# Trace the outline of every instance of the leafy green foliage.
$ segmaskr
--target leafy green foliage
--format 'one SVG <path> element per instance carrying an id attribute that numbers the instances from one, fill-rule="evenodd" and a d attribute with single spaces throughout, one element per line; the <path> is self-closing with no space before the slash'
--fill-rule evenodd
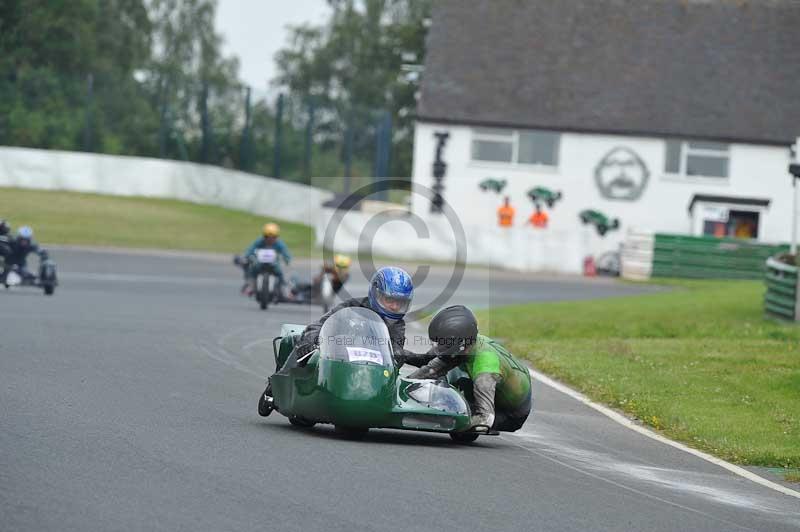
<path id="1" fill-rule="evenodd" d="M 141 0 L 112 0 L 105 2 L 82 0 L 56 2 L 8 0 L 1 7 L 0 52 L 0 142 L 33 147 L 75 149 L 85 145 L 114 152 L 124 151 L 139 152 L 137 141 L 141 132 L 132 130 L 130 122 L 142 116 L 133 112 L 147 109 L 133 77 L 134 69 L 145 64 L 149 57 L 149 18 Z M 85 125 L 90 116 L 95 125 L 92 136 L 85 136 Z"/>
<path id="2" fill-rule="evenodd" d="M 221 54 L 222 39 L 214 29 L 215 0 L 6 0 L 0 4 L 0 144 L 182 159 L 244 169 L 267 175 L 273 174 L 276 117 L 275 102 L 254 101 L 249 123 L 245 123 L 245 87 L 238 78 L 238 59 Z M 349 123 L 353 132 L 351 170 L 352 176 L 372 176 L 378 118 L 388 111 L 394 119 L 393 175 L 410 175 L 413 108 L 417 83 L 401 76 L 402 53 L 410 53 L 421 63 L 429 0 L 362 1 L 332 2 L 333 13 L 326 27 L 296 27 L 286 47 L 278 56 L 281 88 L 289 92 L 282 124 L 281 177 L 305 181 L 306 127 L 311 102 L 315 106 L 311 175 L 331 177 L 345 175 L 345 129 Z"/>

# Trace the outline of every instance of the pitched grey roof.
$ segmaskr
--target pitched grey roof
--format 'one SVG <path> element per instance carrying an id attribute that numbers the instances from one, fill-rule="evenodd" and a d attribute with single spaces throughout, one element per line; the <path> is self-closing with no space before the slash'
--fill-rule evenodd
<path id="1" fill-rule="evenodd" d="M 429 35 L 418 114 L 420 120 L 565 130 L 690 137 L 789 145 L 800 133 L 800 0 L 435 0 Z"/>

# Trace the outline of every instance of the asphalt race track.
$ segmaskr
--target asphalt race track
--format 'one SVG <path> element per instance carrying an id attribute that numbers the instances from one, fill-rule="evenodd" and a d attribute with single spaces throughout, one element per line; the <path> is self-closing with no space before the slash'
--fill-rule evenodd
<path id="1" fill-rule="evenodd" d="M 535 413 L 518 434 L 482 438 L 472 446 L 457 446 L 445 435 L 375 430 L 363 441 L 342 440 L 327 426 L 298 430 L 277 413 L 265 419 L 256 414 L 256 400 L 273 368 L 270 343 L 282 322 L 307 322 L 319 315 L 319 309 L 282 304 L 265 312 L 238 294 L 240 276 L 230 263 L 214 257 L 158 257 L 139 254 L 97 253 L 59 250 L 53 253 L 63 282 L 51 299 L 34 290 L 0 292 L 0 529 L 4 531 L 222 530 L 331 531 L 611 530 L 770 531 L 797 530 L 800 525 L 800 501 L 758 485 L 697 458 L 634 433 L 559 392 L 535 383 Z M 547 279 L 469 270 L 453 301 L 480 306 L 522 301 L 619 295 L 643 289 L 601 280 Z M 418 302 L 433 299 L 450 275 L 436 268 L 419 290 Z M 367 283 L 356 277 L 353 292 L 363 291 Z"/>

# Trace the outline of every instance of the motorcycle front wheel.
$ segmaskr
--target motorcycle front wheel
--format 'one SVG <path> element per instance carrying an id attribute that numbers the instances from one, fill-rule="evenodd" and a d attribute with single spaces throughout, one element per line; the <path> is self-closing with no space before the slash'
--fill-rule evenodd
<path id="1" fill-rule="evenodd" d="M 269 289 L 268 274 L 259 274 L 257 278 L 257 296 L 258 300 L 261 310 L 266 310 L 268 307 L 270 302 L 271 296 Z"/>

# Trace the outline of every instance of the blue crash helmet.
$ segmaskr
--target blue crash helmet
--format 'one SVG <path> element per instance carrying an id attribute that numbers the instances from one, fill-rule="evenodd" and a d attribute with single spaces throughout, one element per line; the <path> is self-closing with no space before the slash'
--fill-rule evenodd
<path id="1" fill-rule="evenodd" d="M 368 298 L 371 308 L 381 316 L 393 320 L 402 319 L 409 309 L 413 296 L 413 283 L 410 275 L 401 268 L 393 267 L 382 267 L 371 278 Z"/>

